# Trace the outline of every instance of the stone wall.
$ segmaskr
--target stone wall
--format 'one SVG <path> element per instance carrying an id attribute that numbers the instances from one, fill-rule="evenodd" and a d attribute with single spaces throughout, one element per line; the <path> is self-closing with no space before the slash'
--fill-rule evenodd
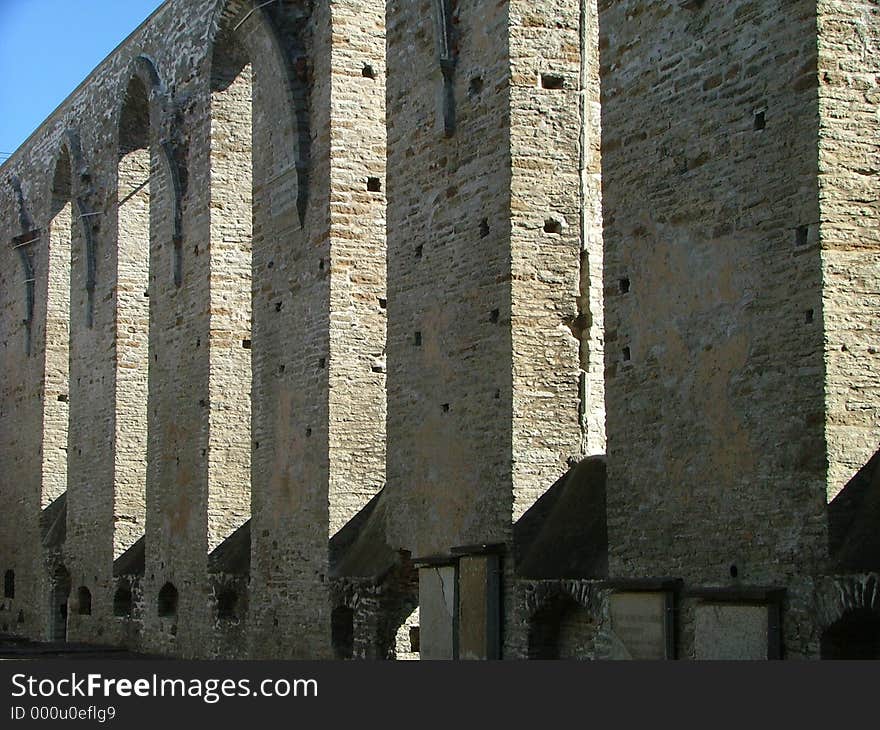
<path id="1" fill-rule="evenodd" d="M 282 1 L 258 6 L 248 0 L 169 0 L 89 76 L 0 169 L 0 387 L 0 572 L 14 571 L 14 590 L 0 602 L 1 631 L 110 644 L 188 657 L 399 658 L 442 656 L 605 659 L 631 657 L 641 629 L 673 632 L 649 653 L 697 659 L 721 650 L 751 656 L 821 656 L 824 633 L 854 612 L 879 611 L 870 521 L 878 482 L 867 463 L 878 447 L 877 350 L 877 58 L 880 17 L 875 3 L 827 0 L 709 3 L 647 0 L 510 0 L 492 5 L 471 0 Z M 844 548 L 829 556 L 827 503 L 848 483 L 833 536 Z"/>
<path id="2" fill-rule="evenodd" d="M 822 271 L 818 253 L 819 190 L 817 173 L 818 115 L 815 3 L 805 2 L 666 3 L 600 1 L 605 256 L 609 559 L 612 576 L 674 575 L 711 584 L 772 583 L 794 572 L 816 570 L 826 553 L 823 393 Z"/>
<path id="3" fill-rule="evenodd" d="M 39 511 L 67 487 L 67 538 L 56 562 L 69 570 L 72 593 L 68 636 L 82 640 L 137 644 L 138 648 L 186 655 L 320 656 L 330 652 L 327 541 L 384 483 L 384 14 L 382 5 L 315 9 L 293 2 L 259 10 L 236 0 L 171 1 L 164 5 L 88 77 L 3 167 L 3 236 L 27 243 L 20 250 L 6 246 L 1 288 L 5 371 L 19 375 L 4 381 L 2 454 L 4 502 L 2 553 L 18 577 L 15 601 L 28 608 L 18 631 L 45 636 L 50 582 L 39 546 Z M 246 629 L 218 621 L 219 593 L 207 573 L 208 555 L 251 517 L 253 576 Z M 41 394 L 63 395 L 58 312 L 45 313 L 70 278 L 70 430 L 61 433 L 63 400 L 45 406 Z M 49 261 L 48 228 L 60 208 L 55 199 L 71 202 L 71 274 Z M 135 617 L 114 616 L 113 597 L 121 579 L 138 584 Z M 218 80 L 219 54 L 246 72 L 231 87 Z M 55 162 L 67 160 L 70 179 L 63 190 L 53 190 Z M 79 615 L 75 598 L 81 586 L 92 594 L 90 615 Z M 159 616 L 160 597 L 173 589 L 178 597 L 174 612 Z M 64 237 L 64 213 L 54 221 L 54 240 Z M 135 573 L 114 578 L 114 559 Z M 68 449 L 67 479 L 58 463 L 64 446 Z M 140 567 L 128 564 L 137 549 L 145 556 Z M 52 452 L 40 458 L 45 429 Z"/>
<path id="4" fill-rule="evenodd" d="M 444 551 L 456 543 L 505 541 L 512 517 L 523 511 L 563 470 L 566 457 L 578 454 L 578 338 L 571 333 L 577 319 L 580 225 L 578 156 L 579 106 L 579 9 L 576 3 L 536 10 L 502 5 L 490 11 L 464 2 L 454 4 L 455 64 L 450 97 L 446 97 L 437 46 L 438 21 L 430 22 L 434 7 L 427 3 L 389 6 L 389 167 L 394 171 L 389 180 L 389 486 L 401 492 L 396 538 L 417 553 Z M 562 89 L 542 87 L 542 77 L 562 77 Z M 448 129 L 446 119 L 454 102 L 454 130 Z M 494 42 L 495 38 L 510 38 L 510 45 Z"/>
<path id="5" fill-rule="evenodd" d="M 820 123 L 819 134 L 819 181 L 821 213 L 817 245 L 821 247 L 823 282 L 822 317 L 825 333 L 826 403 L 825 432 L 828 454 L 827 494 L 830 502 L 868 460 L 880 445 L 880 397 L 876 375 L 880 366 L 880 346 L 878 340 L 880 297 L 876 283 L 880 277 L 880 234 L 877 223 L 880 207 L 877 176 L 880 172 L 880 87 L 880 10 L 874 2 L 818 2 L 819 54 L 818 58 Z"/>

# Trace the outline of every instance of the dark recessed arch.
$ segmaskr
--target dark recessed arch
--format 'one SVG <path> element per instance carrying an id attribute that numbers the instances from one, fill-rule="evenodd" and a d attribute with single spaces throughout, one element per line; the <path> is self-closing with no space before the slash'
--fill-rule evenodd
<path id="1" fill-rule="evenodd" d="M 285 123 L 289 128 L 294 147 L 297 188 L 296 204 L 300 225 L 305 224 L 308 201 L 311 148 L 310 115 L 310 71 L 303 33 L 309 16 L 306 10 L 299 11 L 287 4 L 282 8 L 281 3 L 255 6 L 245 0 L 228 0 L 218 10 L 213 26 L 216 30 L 212 39 L 211 70 L 212 88 L 218 89 L 223 77 L 228 75 L 230 60 L 225 57 L 231 54 L 238 57 L 232 64 L 241 63 L 239 70 L 249 61 L 271 64 L 267 75 L 278 81 L 278 87 L 272 91 L 274 99 L 286 101 L 278 106 L 286 109 Z"/>
<path id="2" fill-rule="evenodd" d="M 66 641 L 67 632 L 68 600 L 71 589 L 71 578 L 69 572 L 63 564 L 57 564 L 52 572 L 50 580 L 50 592 L 49 639 L 53 641 Z"/>
<path id="3" fill-rule="evenodd" d="M 331 641 L 335 659 L 343 660 L 353 658 L 354 648 L 354 610 L 346 605 L 341 605 L 334 608 L 331 615 Z"/>
<path id="4" fill-rule="evenodd" d="M 127 618 L 132 616 L 133 610 L 133 596 L 130 583 L 126 580 L 122 580 L 118 586 L 113 597 L 113 608 L 114 616 L 122 618 Z"/>
<path id="5" fill-rule="evenodd" d="M 236 621 L 239 617 L 239 596 L 235 588 L 227 587 L 220 591 L 217 597 L 217 615 L 220 620 L 229 621 Z"/>
<path id="6" fill-rule="evenodd" d="M 126 73 L 123 77 L 117 90 L 116 98 L 120 100 L 115 111 L 114 126 L 119 131 L 132 119 L 124 119 L 134 111 L 128 107 L 134 99 L 130 98 L 130 94 L 141 95 L 144 109 L 137 112 L 147 117 L 140 125 L 148 130 L 152 127 L 156 130 L 160 130 L 170 113 L 170 98 L 153 61 L 147 55 L 139 55 L 132 59 Z"/>
<path id="7" fill-rule="evenodd" d="M 77 592 L 77 610 L 79 615 L 91 615 L 92 611 L 92 598 L 90 590 L 86 586 L 81 586 Z"/>
<path id="8" fill-rule="evenodd" d="M 176 618 L 178 609 L 178 592 L 175 586 L 170 582 L 164 584 L 159 593 L 157 607 L 158 616 L 164 618 Z"/>

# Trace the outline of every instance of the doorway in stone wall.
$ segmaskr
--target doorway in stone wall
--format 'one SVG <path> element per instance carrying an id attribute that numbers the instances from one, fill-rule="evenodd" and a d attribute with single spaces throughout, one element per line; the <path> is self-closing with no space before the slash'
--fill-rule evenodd
<path id="1" fill-rule="evenodd" d="M 71 588 L 70 574 L 63 565 L 59 565 L 55 570 L 52 577 L 52 586 L 50 594 L 50 631 L 49 640 L 56 642 L 65 642 L 67 638 L 68 601 Z"/>

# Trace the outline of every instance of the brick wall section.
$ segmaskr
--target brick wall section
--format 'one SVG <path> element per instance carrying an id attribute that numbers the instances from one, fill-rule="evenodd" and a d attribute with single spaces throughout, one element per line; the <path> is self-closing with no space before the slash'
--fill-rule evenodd
<path id="1" fill-rule="evenodd" d="M 797 247 L 796 228 L 818 221 L 816 31 L 815 4 L 808 2 L 737 2 L 700 6 L 630 0 L 602 1 L 600 7 L 606 303 L 606 396 L 608 435 L 608 520 L 610 572 L 615 575 L 682 575 L 685 579 L 720 584 L 730 581 L 730 565 L 737 564 L 740 581 L 761 584 L 816 567 L 826 551 L 822 331 L 819 321 L 806 322 L 805 311 L 821 306 L 821 270 L 814 243 Z M 631 290 L 622 294 L 618 281 L 628 277 Z"/>
<path id="2" fill-rule="evenodd" d="M 210 192 L 211 236 L 209 253 L 211 274 L 209 350 L 210 354 L 208 486 L 208 551 L 213 550 L 250 517 L 251 475 L 251 327 L 253 204 L 252 115 L 252 68 L 249 63 L 233 78 L 229 78 L 234 72 L 226 67 L 225 48 L 215 48 L 212 74 L 219 88 L 212 89 L 211 110 L 211 187 Z"/>
<path id="3" fill-rule="evenodd" d="M 601 120 L 598 31 L 598 12 L 595 0 L 581 2 L 581 75 L 580 82 L 582 126 L 581 153 L 582 195 L 580 295 L 579 309 L 584 329 L 581 338 L 581 368 L 584 373 L 584 387 L 581 397 L 581 426 L 584 441 L 583 450 L 586 455 L 604 454 L 606 449 L 605 431 L 603 247 L 601 191 Z"/>
<path id="4" fill-rule="evenodd" d="M 11 632 L 40 636 L 44 632 L 43 617 L 36 607 L 43 604 L 38 518 L 41 505 L 41 438 L 43 418 L 43 374 L 39 357 L 43 344 L 39 336 L 34 339 L 31 357 L 26 354 L 25 343 L 26 292 L 24 272 L 18 251 L 10 246 L 11 241 L 25 232 L 19 221 L 20 208 L 7 171 L 2 182 L 0 221 L 4 244 L 0 250 L 0 311 L 2 315 L 0 334 L 0 365 L 6 375 L 3 379 L 0 406 L 0 483 L 4 507 L 0 512 L 0 552 L 3 556 L 0 571 L 15 570 L 16 594 L 14 601 L 5 601 L 10 612 L 0 622 Z M 31 247 L 38 280 L 35 284 L 35 324 L 44 318 L 39 304 L 46 295 L 48 285 L 46 276 L 48 256 L 41 242 Z M 33 186 L 25 181 L 23 188 L 28 207 L 32 205 Z M 16 617 L 19 610 L 24 611 L 24 622 L 19 624 Z"/>
<path id="5" fill-rule="evenodd" d="M 566 0 L 453 3 L 455 131 L 447 137 L 434 3 L 424 0 L 317 3 L 311 12 L 290 3 L 258 10 L 244 0 L 171 0 L 101 65 L 0 170 L 0 235 L 7 241 L 35 229 L 41 236 L 27 248 L 36 274 L 31 356 L 25 350 L 26 286 L 18 251 L 0 246 L 0 387 L 1 571 L 16 570 L 16 592 L 2 625 L 32 636 L 47 634 L 48 567 L 64 560 L 73 587 L 91 591 L 92 616 L 79 617 L 72 600 L 69 637 L 188 656 L 326 657 L 331 653 L 327 539 L 362 508 L 388 476 L 389 545 L 423 555 L 477 542 L 509 542 L 511 523 L 563 472 L 568 458 L 603 450 L 603 345 L 607 380 L 610 562 L 615 576 L 681 575 L 690 584 L 726 584 L 734 563 L 743 583 L 787 583 L 786 644 L 789 655 L 815 656 L 818 644 L 817 593 L 809 577 L 825 555 L 824 502 L 877 447 L 875 327 L 877 15 L 872 3 L 800 0 L 717 4 Z M 78 130 L 83 158 L 71 165 L 68 519 L 65 552 L 43 556 L 38 521 L 41 507 L 65 487 L 60 465 L 63 363 L 63 221 L 51 177 Z M 356 655 L 388 654 L 414 603 L 410 575 L 406 590 L 369 582 L 356 616 Z M 216 593 L 228 583 L 243 591 L 243 575 L 207 575 L 207 553 L 251 514 L 251 576 L 240 623 L 218 621 Z M 135 618 L 113 617 L 113 556 L 137 535 L 146 427 L 146 572 L 137 583 Z M 160 81 L 148 89 L 149 141 L 119 169 L 120 108 L 140 54 L 150 58 Z M 515 564 L 505 559 L 505 656 L 525 656 L 536 593 L 515 589 Z M 230 88 L 226 110 L 211 93 L 214 46 L 235 33 L 254 77 Z M 160 143 L 170 143 L 184 166 L 181 282 L 174 283 L 173 195 Z M 565 589 L 598 620 L 594 654 L 606 653 L 605 590 L 575 583 Z M 679 653 L 693 654 L 693 599 L 682 602 Z M 167 581 L 178 588 L 177 617 L 158 617 L 157 596 Z M 384 454 L 383 354 L 388 298 L 388 454 Z M 97 288 L 86 292 L 86 241 L 97 244 Z M 118 210 L 135 170 L 141 181 L 151 181 Z M 602 64 L 602 119 L 598 118 L 597 34 Z M 386 52 L 389 175 L 384 168 Z M 143 359 L 145 305 L 149 307 L 148 367 Z M 383 244 L 387 193 L 388 295 Z"/>
<path id="6" fill-rule="evenodd" d="M 476 541 L 505 541 L 509 526 L 562 471 L 567 457 L 581 453 L 578 413 L 579 347 L 578 315 L 580 239 L 580 6 L 576 3 L 552 3 L 537 9 L 524 3 L 490 9 L 464 2 L 455 5 L 458 58 L 455 71 L 456 131 L 444 137 L 441 82 L 430 3 L 409 5 L 389 4 L 389 197 L 389 486 L 401 492 L 395 537 L 418 555 Z M 544 88 L 540 75 L 562 76 L 562 89 Z"/>
<path id="7" fill-rule="evenodd" d="M 88 99 L 78 99 L 70 117 L 56 120 L 58 134 L 67 126 L 78 129 L 82 139 L 82 153 L 90 179 L 74 179 L 73 189 L 86 203 L 87 209 L 76 211 L 83 228 L 75 240 L 71 268 L 70 365 L 69 439 L 66 542 L 63 548 L 64 564 L 70 575 L 72 597 L 68 617 L 68 637 L 75 641 L 99 640 L 111 611 L 112 569 L 115 520 L 114 514 L 117 383 L 117 288 L 119 268 L 117 241 L 117 164 L 114 113 L 102 118 L 101 123 L 80 129 L 74 120 L 84 116 L 89 103 Z M 92 596 L 92 616 L 78 616 L 74 599 L 80 586 L 88 589 Z M 86 230 L 90 231 L 94 245 L 95 283 L 92 295 L 88 290 L 88 259 Z M 41 192 L 41 217 L 45 215 L 48 198 Z M 118 93 L 113 76 L 101 79 Z"/>
<path id="8" fill-rule="evenodd" d="M 308 124 L 313 133 L 308 185 L 309 205 L 301 224 L 295 205 L 297 162 L 306 154 L 290 115 L 279 115 L 277 99 L 286 97 L 277 63 L 264 46 L 264 35 L 252 26 L 249 47 L 254 65 L 255 213 L 254 269 L 258 277 L 254 297 L 254 433 L 249 655 L 280 658 L 329 656 L 329 611 L 326 594 L 327 495 L 328 473 L 327 379 L 329 300 L 329 248 L 327 214 L 329 128 L 329 48 L 318 51 L 326 18 L 318 8 L 304 29 L 309 79 L 321 79 L 310 88 Z"/>
<path id="9" fill-rule="evenodd" d="M 385 343 L 386 339 L 385 174 L 386 143 L 385 122 L 385 3 L 381 0 L 348 0 L 332 4 L 332 87 L 330 103 L 330 334 L 329 379 L 330 436 L 329 533 L 331 537 L 362 508 L 385 484 Z M 378 181 L 379 191 L 368 189 L 370 177 Z"/>
<path id="10" fill-rule="evenodd" d="M 69 383 L 69 332 L 72 217 L 71 204 L 67 201 L 54 217 L 49 225 L 48 268 L 48 283 L 46 305 L 46 329 L 44 357 L 43 436 L 42 452 L 43 460 L 40 508 L 44 509 L 67 489 L 68 411 Z"/>
<path id="11" fill-rule="evenodd" d="M 172 200 L 171 182 L 156 161 L 158 138 L 169 133 L 157 125 L 158 115 L 152 112 L 150 133 L 153 170 L 150 259 L 150 340 L 146 562 L 142 586 L 142 647 L 146 650 L 202 657 L 206 649 L 205 631 L 209 625 L 209 606 L 206 582 L 209 405 L 210 271 L 210 93 L 207 66 L 210 48 L 192 38 L 190 34 L 174 35 L 175 54 L 166 49 L 168 28 L 185 27 L 191 11 L 204 20 L 211 18 L 216 2 L 205 2 L 188 10 L 179 3 L 168 4 L 164 14 L 147 26 L 132 48 L 132 55 L 143 53 L 154 60 L 161 83 L 166 89 L 176 82 L 175 116 L 179 129 L 171 139 L 180 145 L 188 179 L 183 205 L 181 271 L 181 285 L 177 287 L 173 279 L 172 220 L 168 214 Z M 157 615 L 157 597 L 163 585 L 170 580 L 180 594 L 176 626 Z"/>
<path id="12" fill-rule="evenodd" d="M 880 278 L 880 182 L 880 115 L 880 10 L 874 2 L 819 1 L 819 90 L 821 119 L 819 135 L 820 232 L 824 288 L 822 307 L 825 332 L 826 398 L 826 433 L 829 467 L 827 488 L 830 501 L 877 450 L 880 443 L 880 391 L 876 380 L 880 364 L 880 293 L 877 283 Z"/>
<path id="13" fill-rule="evenodd" d="M 144 535 L 146 504 L 146 485 L 149 317 L 149 301 L 150 195 L 150 149 L 140 149 L 127 153 L 120 161 L 118 169 L 118 283 L 116 293 L 116 354 L 117 364 L 114 507 L 114 560 Z"/>
<path id="14" fill-rule="evenodd" d="M 255 58 L 255 180 L 257 191 L 254 266 L 260 277 L 254 300 L 254 505 L 253 511 L 250 652 L 257 656 L 330 657 L 330 611 L 328 586 L 328 538 L 355 514 L 384 483 L 384 374 L 373 370 L 383 356 L 385 323 L 379 300 L 385 297 L 384 196 L 367 190 L 367 177 L 377 177 L 384 185 L 384 13 L 380 3 L 349 5 L 317 6 L 303 31 L 307 50 L 311 140 L 308 189 L 309 204 L 303 226 L 297 218 L 291 177 L 298 160 L 306 155 L 287 117 L 278 115 L 279 73 L 266 55 L 264 77 Z M 372 65 L 376 79 L 363 76 L 363 65 Z M 257 35 L 251 46 L 263 48 Z"/>
<path id="15" fill-rule="evenodd" d="M 580 371 L 579 352 L 584 324 L 578 320 L 581 243 L 581 98 L 581 3 L 556 0 L 536 6 L 533 2 L 511 2 L 509 7 L 511 191 L 512 333 L 513 417 L 513 517 L 515 521 L 565 471 L 568 457 L 580 457 L 579 388 Z M 562 226 L 558 233 L 545 230 L 548 222 Z M 562 89 L 549 81 L 550 77 L 562 77 Z"/>
<path id="16" fill-rule="evenodd" d="M 444 136 L 442 79 L 436 42 L 434 2 L 390 0 L 387 6 L 388 132 L 388 493 L 395 505 L 389 520 L 390 544 L 419 556 L 446 551 L 454 545 L 506 541 L 512 513 L 512 427 L 510 209 L 510 68 L 507 53 L 508 7 L 467 1 L 458 2 L 459 58 L 454 74 L 456 128 L 453 137 Z"/>
<path id="17" fill-rule="evenodd" d="M 389 259 L 388 408 L 388 495 L 394 502 L 389 531 L 390 545 L 421 555 L 446 552 L 456 545 L 508 541 L 511 525 L 564 470 L 567 458 L 580 456 L 586 441 L 578 408 L 583 321 L 578 308 L 589 308 L 589 281 L 580 274 L 582 241 L 581 198 L 587 191 L 581 168 L 581 9 L 579 3 L 505 4 L 453 3 L 454 45 L 458 51 L 453 80 L 455 131 L 450 137 L 444 131 L 444 89 L 438 54 L 434 4 L 388 2 L 388 255 Z M 504 579 L 511 581 L 515 566 L 507 559 Z"/>

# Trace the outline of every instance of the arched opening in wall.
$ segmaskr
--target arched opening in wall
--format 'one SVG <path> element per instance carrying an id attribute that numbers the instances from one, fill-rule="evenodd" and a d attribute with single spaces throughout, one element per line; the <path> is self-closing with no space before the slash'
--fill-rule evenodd
<path id="1" fill-rule="evenodd" d="M 252 367 L 251 356 L 253 217 L 253 70 L 247 54 L 230 29 L 221 31 L 213 49 L 211 72 L 210 174 L 210 362 L 210 439 L 212 446 L 208 452 L 208 548 L 210 553 L 251 517 L 251 409 Z"/>
<path id="2" fill-rule="evenodd" d="M 178 591 L 171 582 L 164 584 L 159 593 L 157 610 L 159 618 L 176 618 L 178 607 Z"/>
<path id="3" fill-rule="evenodd" d="M 82 586 L 78 589 L 77 596 L 77 611 L 79 615 L 91 615 L 92 611 L 92 600 L 91 593 L 87 587 Z"/>
<path id="4" fill-rule="evenodd" d="M 239 605 L 239 597 L 237 591 L 230 588 L 226 588 L 219 593 L 217 597 L 217 611 L 218 619 L 222 621 L 234 621 L 238 620 L 239 614 L 238 603 Z"/>
<path id="5" fill-rule="evenodd" d="M 553 601 L 537 612 L 531 619 L 529 629 L 529 659 L 554 659 L 583 660 L 594 659 L 596 655 L 597 624 L 593 615 L 585 608 L 567 594 Z"/>
<path id="6" fill-rule="evenodd" d="M 420 660 L 420 635 L 419 610 L 417 607 L 405 620 L 398 629 L 395 636 L 395 653 L 394 658 L 397 660 Z"/>
<path id="7" fill-rule="evenodd" d="M 49 636 L 50 641 L 63 642 L 67 639 L 68 602 L 71 589 L 71 581 L 69 573 L 63 565 L 59 565 L 53 573 L 51 578 Z"/>
<path id="8" fill-rule="evenodd" d="M 147 413 L 149 366 L 149 290 L 151 175 L 152 164 L 149 90 L 137 75 L 129 81 L 120 115 L 118 135 L 117 200 L 116 403 L 113 559 L 118 557 L 144 535 L 146 505 Z"/>
<path id="9" fill-rule="evenodd" d="M 10 599 L 14 599 L 15 595 L 15 575 L 14 571 L 10 569 L 5 572 L 4 577 L 4 597 Z"/>
<path id="10" fill-rule="evenodd" d="M 67 489 L 67 467 L 69 412 L 69 346 L 71 307 L 71 265 L 73 225 L 73 211 L 72 170 L 69 149 L 64 145 L 55 166 L 51 190 L 51 217 L 48 240 L 48 282 L 46 306 L 46 330 L 44 364 L 43 439 L 41 474 L 41 509 L 45 509 Z M 77 314 L 85 318 L 85 311 Z"/>
<path id="11" fill-rule="evenodd" d="M 880 614 L 867 608 L 848 612 L 840 619 L 825 630 L 821 638 L 821 658 L 832 660 L 851 660 L 880 659 Z"/>
<path id="12" fill-rule="evenodd" d="M 128 582 L 121 582 L 114 593 L 113 602 L 113 608 L 114 616 L 122 618 L 131 618 L 133 611 L 133 598 L 130 586 Z"/>
<path id="13" fill-rule="evenodd" d="M 331 642 L 335 659 L 344 660 L 353 658 L 354 648 L 354 612 L 350 607 L 342 605 L 333 609 L 331 616 Z"/>

